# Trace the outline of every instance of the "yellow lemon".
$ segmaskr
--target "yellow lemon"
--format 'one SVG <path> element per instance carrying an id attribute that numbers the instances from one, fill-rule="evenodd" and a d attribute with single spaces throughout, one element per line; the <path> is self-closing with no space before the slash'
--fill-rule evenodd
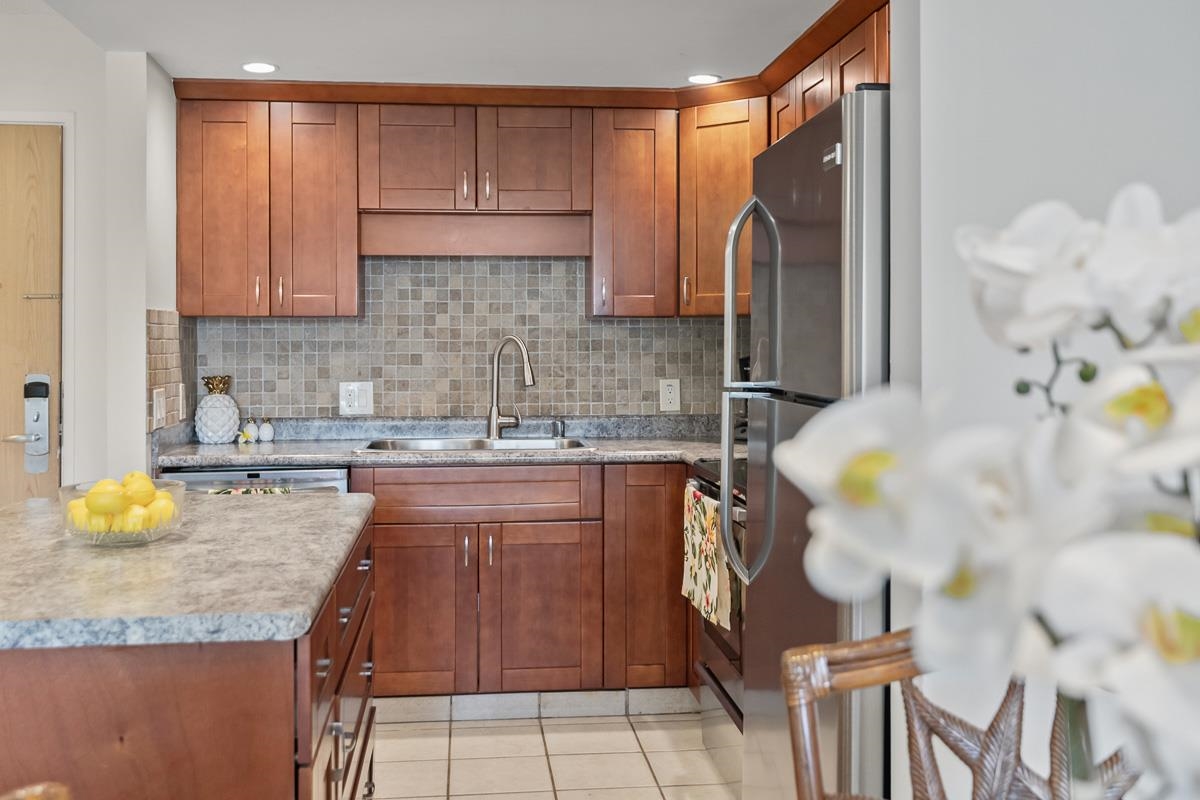
<path id="1" fill-rule="evenodd" d="M 177 514 L 177 510 L 173 500 L 170 496 L 164 497 L 159 496 L 146 507 L 146 529 L 153 529 L 169 523 Z"/>
<path id="2" fill-rule="evenodd" d="M 121 481 L 122 485 L 128 487 L 132 481 L 150 481 L 153 479 L 147 473 L 135 470 L 126 474 Z"/>
<path id="3" fill-rule="evenodd" d="M 86 506 L 86 502 L 84 498 L 80 497 L 70 501 L 67 505 L 67 515 L 71 525 L 77 530 L 86 531 L 88 528 L 90 513 Z"/>
<path id="4" fill-rule="evenodd" d="M 93 533 L 105 533 L 111 531 L 113 524 L 113 515 L 105 513 L 93 513 L 89 514 L 87 525 L 87 531 Z"/>
<path id="5" fill-rule="evenodd" d="M 109 478 L 96 483 L 85 495 L 86 507 L 94 514 L 114 514 L 122 512 L 129 502 L 124 489 L 119 483 Z"/>
<path id="6" fill-rule="evenodd" d="M 151 479 L 143 475 L 142 477 L 127 477 L 124 486 L 125 495 L 131 504 L 142 506 L 147 506 L 155 499 L 157 491 Z"/>
<path id="7" fill-rule="evenodd" d="M 174 498 L 170 491 L 164 490 L 156 490 L 156 499 L 162 499 L 164 498 L 170 500 L 174 503 Z"/>
<path id="8" fill-rule="evenodd" d="M 130 504 L 114 522 L 113 530 L 128 533 L 135 533 L 140 532 L 146 527 L 147 517 L 147 509 L 143 506 L 136 504 Z"/>

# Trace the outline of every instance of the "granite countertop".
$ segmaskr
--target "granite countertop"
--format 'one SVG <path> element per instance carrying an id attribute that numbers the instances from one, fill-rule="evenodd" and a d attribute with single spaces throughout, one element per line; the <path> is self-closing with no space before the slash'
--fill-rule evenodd
<path id="1" fill-rule="evenodd" d="M 158 468 L 199 468 L 257 466 L 310 466 L 505 465 L 571 463 L 648 463 L 685 462 L 691 464 L 700 459 L 720 458 L 720 444 L 712 442 L 660 439 L 585 439 L 589 449 L 523 451 L 515 450 L 481 451 L 425 451 L 356 453 L 368 443 L 362 440 L 328 439 L 306 441 L 292 440 L 250 445 L 213 445 L 191 444 L 171 448 L 160 454 L 157 461 Z M 738 454 L 744 454 L 744 445 L 739 445 Z"/>
<path id="2" fill-rule="evenodd" d="M 131 548 L 99 548 L 65 536 L 57 501 L 35 500 L 0 508 L 0 649 L 243 641 L 291 640 L 303 635 L 309 628 L 375 503 L 370 495 L 212 496 L 188 493 L 184 502 L 182 527 L 155 543 Z"/>

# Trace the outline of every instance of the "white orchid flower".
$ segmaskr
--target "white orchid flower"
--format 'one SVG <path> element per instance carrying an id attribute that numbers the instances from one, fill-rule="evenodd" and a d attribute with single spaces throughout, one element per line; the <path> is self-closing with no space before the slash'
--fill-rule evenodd
<path id="1" fill-rule="evenodd" d="M 837 599 L 849 599 L 875 593 L 891 571 L 918 581 L 946 575 L 953 567 L 954 551 L 949 543 L 904 526 L 906 502 L 920 469 L 924 436 L 924 421 L 917 393 L 908 387 L 882 387 L 838 403 L 820 412 L 791 440 L 776 446 L 774 461 L 783 475 L 805 492 L 815 506 L 807 518 L 813 537 L 804 561 L 813 584 Z"/>
<path id="2" fill-rule="evenodd" d="M 1179 282 L 1171 287 L 1169 294 L 1169 303 L 1163 335 L 1165 340 L 1133 351 L 1130 355 L 1132 359 L 1150 364 L 1189 363 L 1200 363 L 1200 265 L 1194 269 L 1197 275 Z M 1197 243 L 1197 254 L 1200 258 L 1200 243 Z M 1200 220 L 1200 212 L 1196 216 Z"/>
<path id="3" fill-rule="evenodd" d="M 1099 470 L 1110 469 L 1125 475 L 1178 470 L 1200 462 L 1200 378 L 1195 379 L 1172 399 L 1154 371 L 1146 365 L 1127 363 L 1106 371 L 1084 391 L 1063 423 L 1055 457 L 1059 475 L 1071 483 Z"/>
<path id="4" fill-rule="evenodd" d="M 1194 539 L 1154 533 L 1114 533 L 1087 539 L 1063 549 L 1048 568 L 1038 605 L 1044 619 L 1063 641 L 1055 661 L 1062 690 L 1081 695 L 1094 688 L 1110 693 L 1132 724 L 1135 746 L 1144 765 L 1177 797 L 1194 797 L 1200 786 L 1200 645 L 1200 547 Z"/>
<path id="5" fill-rule="evenodd" d="M 1031 286 L 1042 281 L 1071 283 L 1070 275 L 1077 270 L 1099 233 L 1097 223 L 1085 221 L 1067 204 L 1055 200 L 1036 204 L 1018 214 L 1006 229 L 996 231 L 976 226 L 963 226 L 956 231 L 955 242 L 960 257 L 968 264 L 973 299 L 986 332 L 999 344 L 1020 349 L 1046 345 L 1080 327 L 1095 314 L 1093 298 L 1073 287 L 1070 292 L 1060 292 L 1055 302 L 1044 302 L 1037 308 L 1030 308 L 1025 297 Z"/>

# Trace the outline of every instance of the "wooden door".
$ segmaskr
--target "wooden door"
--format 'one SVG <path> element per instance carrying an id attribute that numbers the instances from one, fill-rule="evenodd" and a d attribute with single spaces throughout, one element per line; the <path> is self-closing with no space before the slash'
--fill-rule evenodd
<path id="1" fill-rule="evenodd" d="M 478 534 L 476 525 L 375 525 L 376 581 L 375 610 L 375 693 L 382 696 L 465 693 L 477 691 L 477 640 L 476 609 L 478 586 L 477 558 Z"/>
<path id="2" fill-rule="evenodd" d="M 44 472 L 26 472 L 24 442 L 0 442 L 0 505 L 33 497 L 53 497 L 60 482 L 58 421 L 60 417 L 62 196 L 62 130 L 59 126 L 0 125 L 0 316 L 4 330 L 0 340 L 0 437 L 26 434 L 24 387 L 27 374 L 49 375 L 48 441 L 40 442 L 47 454 Z"/>
<path id="3" fill-rule="evenodd" d="M 876 28 L 877 14 L 873 14 L 840 40 L 832 51 L 833 55 L 831 62 L 833 71 L 832 96 L 834 100 L 854 90 L 859 83 L 872 83 L 878 81 L 876 61 L 877 57 Z"/>
<path id="4" fill-rule="evenodd" d="M 177 207 L 177 297 L 179 312 L 187 316 L 267 316 L 270 309 L 270 231 L 269 198 L 270 180 L 268 104 L 264 102 L 183 100 L 178 104 Z"/>
<path id="5" fill-rule="evenodd" d="M 270 107 L 271 314 L 278 316 L 356 316 L 358 311 L 358 271 L 357 110 L 354 104 L 274 102 Z"/>
<path id="6" fill-rule="evenodd" d="M 680 110 L 680 312 L 681 316 L 724 314 L 724 250 L 729 226 L 737 212 L 752 193 L 752 160 L 768 144 L 767 97 L 758 97 L 684 109 Z M 743 235 L 738 255 L 737 306 L 739 313 L 749 314 L 751 236 Z"/>
<path id="7" fill-rule="evenodd" d="M 796 97 L 798 77 L 794 77 L 769 96 L 770 125 L 770 141 L 774 143 L 797 127 L 797 104 Z"/>
<path id="8" fill-rule="evenodd" d="M 599 688 L 602 684 L 603 654 L 602 584 L 603 580 L 603 523 L 594 521 L 485 524 L 479 526 L 480 546 L 480 692 L 539 691 Z"/>
<path id="9" fill-rule="evenodd" d="M 479 209 L 506 211 L 586 211 L 592 209 L 592 110 L 584 108 L 530 107 L 482 107 L 477 110 L 478 128 L 478 173 L 476 185 Z"/>
<path id="10" fill-rule="evenodd" d="M 799 124 L 812 118 L 831 104 L 835 98 L 834 88 L 834 63 L 837 49 L 836 45 L 803 70 L 796 78 L 797 84 L 796 94 L 798 107 L 796 123 Z"/>
<path id="11" fill-rule="evenodd" d="M 605 688 L 676 686 L 688 685 L 688 615 L 690 606 L 681 593 L 683 571 L 683 510 L 684 466 L 679 464 L 613 465 L 605 467 L 605 581 L 604 604 L 605 626 Z"/>
<path id="12" fill-rule="evenodd" d="M 596 109 L 593 113 L 593 256 L 590 262 L 592 277 L 588 287 L 591 299 L 587 306 L 592 316 L 673 317 L 677 312 L 677 111 L 638 109 Z"/>
<path id="13" fill-rule="evenodd" d="M 360 104 L 358 110 L 359 208 L 366 209 L 420 210 L 470 210 L 476 208 L 476 116 L 474 107 L 464 106 Z"/>

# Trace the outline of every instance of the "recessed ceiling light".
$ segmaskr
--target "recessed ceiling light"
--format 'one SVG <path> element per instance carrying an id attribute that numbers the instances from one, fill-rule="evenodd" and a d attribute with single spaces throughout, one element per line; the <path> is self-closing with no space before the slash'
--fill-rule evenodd
<path id="1" fill-rule="evenodd" d="M 721 80 L 720 76 L 712 74 L 696 74 L 688 77 L 688 82 L 695 84 L 704 85 L 715 84 Z"/>
<path id="2" fill-rule="evenodd" d="M 250 62 L 242 65 L 243 70 L 250 73 L 261 74 L 266 74 L 275 72 L 277 68 L 275 65 L 262 62 Z"/>

